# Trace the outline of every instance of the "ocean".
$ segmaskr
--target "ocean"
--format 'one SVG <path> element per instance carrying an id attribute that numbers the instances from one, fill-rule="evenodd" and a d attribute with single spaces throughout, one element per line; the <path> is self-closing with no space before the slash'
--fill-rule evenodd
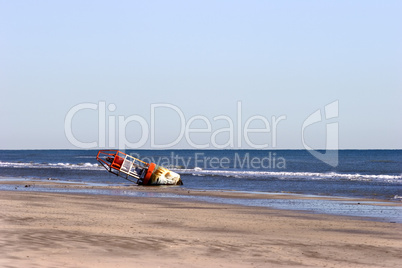
<path id="1" fill-rule="evenodd" d="M 337 152 L 339 161 L 338 165 L 334 167 L 323 162 L 304 150 L 128 150 L 124 152 L 147 162 L 152 162 L 171 169 L 181 175 L 184 185 L 179 187 L 190 190 L 255 192 L 262 193 L 284 193 L 325 196 L 368 198 L 397 201 L 402 200 L 402 150 L 341 150 Z M 97 150 L 0 150 L 0 180 L 47 180 L 51 179 L 63 182 L 78 182 L 95 185 L 128 186 L 133 184 L 108 172 L 96 162 Z"/>

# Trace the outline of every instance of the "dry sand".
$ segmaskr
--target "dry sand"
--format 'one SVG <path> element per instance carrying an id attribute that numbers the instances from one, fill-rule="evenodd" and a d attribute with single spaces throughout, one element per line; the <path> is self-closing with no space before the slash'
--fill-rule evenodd
<path id="1" fill-rule="evenodd" d="M 0 267 L 8 268 L 13 267 L 302 267 L 399 267 L 402 263 L 402 224 L 369 221 L 353 218 L 260 208 L 186 201 L 181 199 L 147 198 L 117 196 L 8 191 L 0 191 Z"/>

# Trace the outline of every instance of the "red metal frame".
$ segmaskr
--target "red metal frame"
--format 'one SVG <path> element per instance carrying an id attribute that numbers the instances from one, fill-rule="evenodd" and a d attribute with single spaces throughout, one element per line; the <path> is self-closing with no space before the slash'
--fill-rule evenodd
<path id="1" fill-rule="evenodd" d="M 146 168 L 150 166 L 150 164 L 126 154 L 120 151 L 116 150 L 100 150 L 97 155 L 97 159 L 102 165 L 105 169 L 112 173 L 116 175 L 124 178 L 128 180 L 133 181 L 128 177 L 133 175 L 126 170 L 122 169 L 122 166 L 126 158 L 128 161 L 135 162 L 141 165 Z M 109 156 L 111 161 L 106 161 Z"/>

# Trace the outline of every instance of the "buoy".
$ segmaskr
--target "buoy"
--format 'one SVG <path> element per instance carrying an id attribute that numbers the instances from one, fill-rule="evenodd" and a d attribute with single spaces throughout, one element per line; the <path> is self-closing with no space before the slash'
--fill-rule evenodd
<path id="1" fill-rule="evenodd" d="M 103 167 L 111 173 L 130 181 L 142 185 L 183 185 L 180 175 L 168 169 L 153 163 L 147 163 L 141 160 L 117 150 L 100 150 L 97 155 L 97 160 Z"/>

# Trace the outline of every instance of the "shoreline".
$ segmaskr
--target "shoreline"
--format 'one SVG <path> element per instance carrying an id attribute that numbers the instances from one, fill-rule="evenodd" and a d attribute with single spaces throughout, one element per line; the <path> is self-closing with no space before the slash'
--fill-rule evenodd
<path id="1" fill-rule="evenodd" d="M 31 180 L 33 179 L 9 180 L 4 179 L 0 181 L 0 191 L 44 192 L 52 193 L 104 195 L 147 198 L 151 197 L 164 199 L 168 198 L 207 203 L 237 205 L 249 207 L 260 207 L 274 209 L 297 211 L 304 213 L 344 216 L 350 216 L 369 220 L 396 223 L 402 223 L 402 201 L 348 197 L 307 195 L 290 193 L 248 192 L 217 190 L 198 190 L 188 189 L 177 186 L 169 186 L 147 187 L 135 185 L 118 186 L 96 185 L 64 181 L 50 180 Z"/>
<path id="2" fill-rule="evenodd" d="M 134 267 L 298 267 L 302 266 L 321 267 L 327 265 L 333 267 L 396 267 L 402 260 L 400 249 L 402 245 L 402 225 L 398 223 L 390 223 L 365 220 L 360 218 L 307 213 L 299 211 L 283 210 L 261 207 L 251 207 L 228 204 L 209 203 L 175 198 L 143 197 L 107 195 L 94 195 L 71 193 L 58 193 L 23 191 L 1 191 L 0 244 L 2 248 L 0 255 L 0 266 L 9 268 L 16 267 Z"/>

